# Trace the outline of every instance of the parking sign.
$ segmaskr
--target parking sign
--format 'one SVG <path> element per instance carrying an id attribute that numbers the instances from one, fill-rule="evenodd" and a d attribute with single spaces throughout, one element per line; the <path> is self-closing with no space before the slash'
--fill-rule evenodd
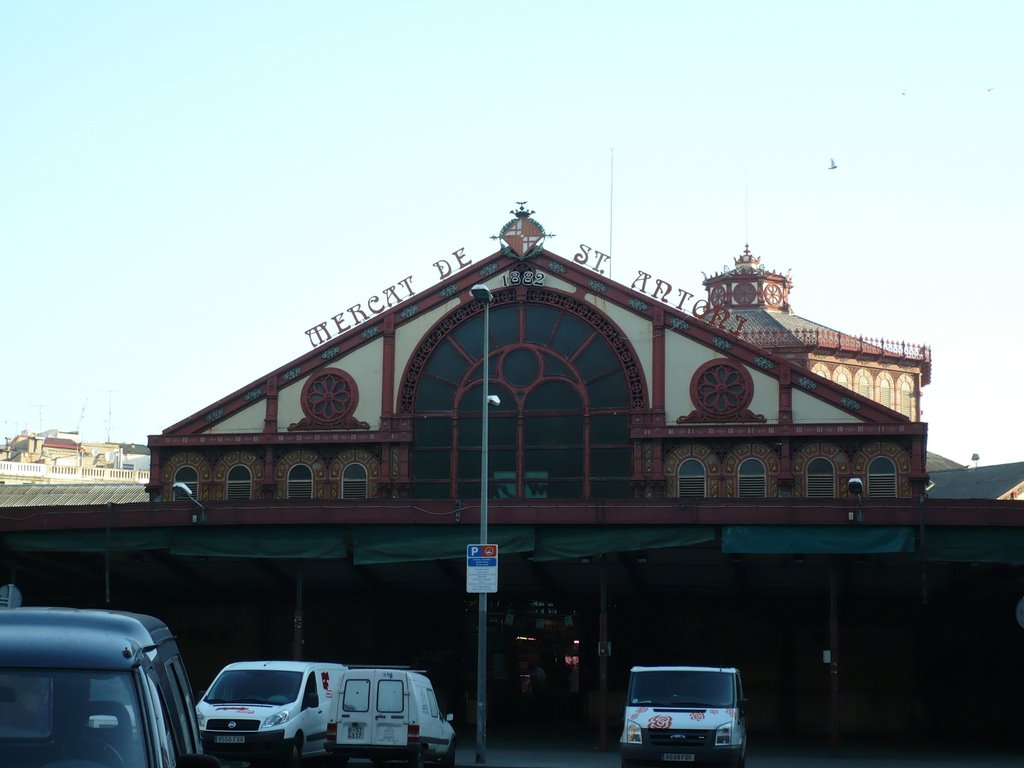
<path id="1" fill-rule="evenodd" d="M 490 544 L 472 544 L 467 546 L 466 593 L 497 593 L 498 545 Z"/>

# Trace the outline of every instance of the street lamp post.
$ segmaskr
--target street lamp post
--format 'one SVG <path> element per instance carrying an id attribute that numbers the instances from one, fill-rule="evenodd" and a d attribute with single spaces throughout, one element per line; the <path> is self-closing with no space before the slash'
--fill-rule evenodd
<path id="1" fill-rule="evenodd" d="M 488 515 L 488 457 L 489 447 L 488 430 L 490 399 L 489 392 L 489 308 L 493 296 L 485 285 L 479 284 L 472 287 L 471 294 L 483 303 L 482 386 L 481 461 L 480 546 L 488 543 L 487 519 Z M 476 764 L 486 763 L 486 716 L 487 666 L 487 592 L 480 592 L 478 596 L 478 642 L 476 732 Z"/>

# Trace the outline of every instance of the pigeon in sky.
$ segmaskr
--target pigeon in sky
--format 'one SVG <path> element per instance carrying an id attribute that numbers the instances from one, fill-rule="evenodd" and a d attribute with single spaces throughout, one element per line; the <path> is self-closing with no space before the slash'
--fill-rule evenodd
<path id="1" fill-rule="evenodd" d="M 835 169 L 838 167 L 833 158 L 830 158 L 830 164 L 829 169 Z"/>

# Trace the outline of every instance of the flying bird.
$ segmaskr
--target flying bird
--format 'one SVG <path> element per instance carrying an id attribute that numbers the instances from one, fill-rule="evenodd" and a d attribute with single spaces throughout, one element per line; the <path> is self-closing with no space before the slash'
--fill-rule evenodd
<path id="1" fill-rule="evenodd" d="M 830 164 L 829 169 L 835 169 L 838 167 L 833 158 L 830 158 Z"/>

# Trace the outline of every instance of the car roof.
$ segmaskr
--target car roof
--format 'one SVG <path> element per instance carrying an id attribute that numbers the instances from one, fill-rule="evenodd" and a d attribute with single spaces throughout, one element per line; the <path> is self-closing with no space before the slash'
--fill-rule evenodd
<path id="1" fill-rule="evenodd" d="M 143 648 L 155 646 L 175 638 L 160 619 L 148 615 L 108 610 L 40 607 L 20 607 L 0 610 L 0 662 L 1 666 L 106 669 L 115 670 L 131 668 L 136 662 L 137 654 Z"/>
<path id="2" fill-rule="evenodd" d="M 240 661 L 227 664 L 221 671 L 236 670 L 252 670 L 267 669 L 281 671 L 304 671 L 315 668 L 319 669 L 328 668 L 345 669 L 345 665 L 333 662 L 300 661 L 290 660 L 253 660 L 251 661 Z"/>
<path id="3" fill-rule="evenodd" d="M 738 669 L 731 667 L 710 667 L 688 666 L 633 666 L 630 671 L 637 672 L 666 671 L 691 671 L 714 672 L 720 672 L 738 674 Z"/>

